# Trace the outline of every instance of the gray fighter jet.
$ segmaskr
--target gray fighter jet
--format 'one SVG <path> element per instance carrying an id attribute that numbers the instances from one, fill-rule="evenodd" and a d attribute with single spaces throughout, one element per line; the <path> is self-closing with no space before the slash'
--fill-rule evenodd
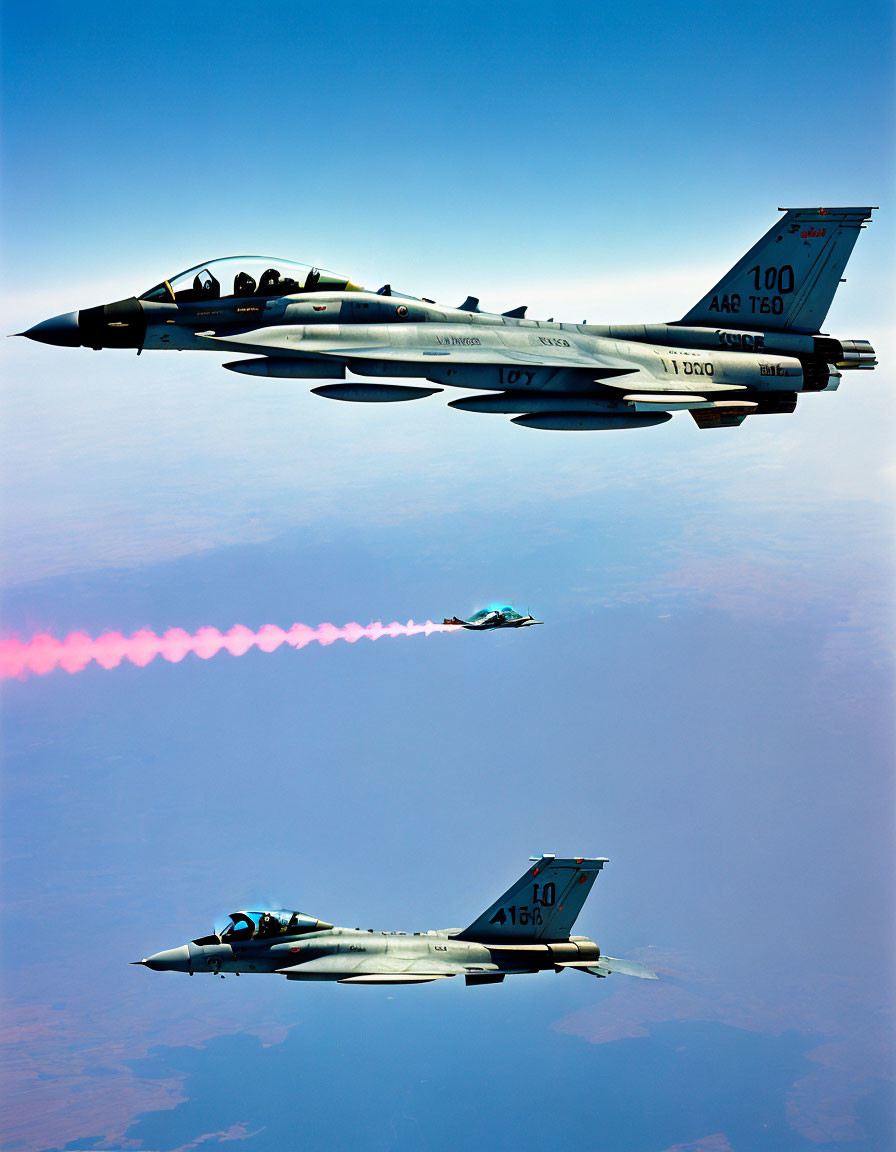
<path id="1" fill-rule="evenodd" d="M 511 414 L 513 422 L 530 428 L 580 430 L 644 427 L 668 421 L 674 411 L 687 410 L 701 429 L 738 425 L 749 415 L 793 412 L 801 393 L 835 390 L 843 370 L 872 369 L 878 362 L 868 341 L 833 338 L 820 331 L 858 235 L 873 208 L 790 209 L 681 320 L 664 324 L 603 326 L 526 320 L 524 305 L 499 315 L 482 312 L 474 296 L 453 307 L 393 292 L 389 284 L 371 293 L 341 276 L 285 260 L 257 257 L 233 257 L 200 264 L 135 297 L 45 320 L 21 335 L 50 344 L 98 348 L 190 349 L 249 354 L 223 367 L 246 375 L 333 381 L 311 389 L 317 396 L 344 401 L 387 402 L 419 399 L 451 387 L 485 391 L 450 402 L 463 411 Z M 369 380 L 421 379 L 434 387 Z"/>
<path id="2" fill-rule="evenodd" d="M 574 969 L 601 978 L 614 972 L 655 979 L 656 975 L 640 962 L 603 956 L 597 945 L 587 937 L 570 935 L 571 929 L 606 858 L 557 859 L 551 853 L 532 860 L 524 875 L 494 904 L 466 928 L 413 933 L 340 928 L 301 913 L 285 910 L 243 911 L 233 913 L 222 931 L 135 962 L 156 971 L 231 973 L 276 973 L 290 980 L 323 980 L 349 984 L 412 984 L 463 975 L 468 985 L 503 982 L 505 975 Z"/>
<path id="3" fill-rule="evenodd" d="M 488 608 L 477 611 L 468 620 L 457 617 L 443 619 L 443 624 L 459 626 L 472 630 L 490 630 L 500 628 L 517 628 L 535 625 L 544 623 L 529 615 L 522 615 L 510 606 L 505 606 L 501 608 Z"/>

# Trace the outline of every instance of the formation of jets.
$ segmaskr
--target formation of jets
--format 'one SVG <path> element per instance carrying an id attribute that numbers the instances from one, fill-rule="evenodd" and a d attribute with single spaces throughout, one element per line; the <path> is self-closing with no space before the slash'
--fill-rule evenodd
<path id="1" fill-rule="evenodd" d="M 320 381 L 311 391 L 324 398 L 367 403 L 417 400 L 451 387 L 474 392 L 451 401 L 450 406 L 467 412 L 509 414 L 516 424 L 537 429 L 584 430 L 644 427 L 664 423 L 677 411 L 688 411 L 700 428 L 736 426 L 749 416 L 793 412 L 801 395 L 837 389 L 843 371 L 875 367 L 875 352 L 867 340 L 834 338 L 820 331 L 859 233 L 874 209 L 864 207 L 790 209 L 682 319 L 665 324 L 589 325 L 527 319 L 525 305 L 497 315 L 481 311 L 475 296 L 454 307 L 393 292 L 390 285 L 368 292 L 345 277 L 287 260 L 247 256 L 211 260 L 165 280 L 139 296 L 54 317 L 21 334 L 48 344 L 96 348 L 189 349 L 245 355 L 223 367 L 248 375 Z"/>
<path id="2" fill-rule="evenodd" d="M 616 429 L 657 425 L 686 410 L 701 429 L 736 426 L 753 415 L 792 413 L 801 394 L 836 390 L 844 371 L 873 369 L 878 361 L 868 340 L 835 338 L 821 330 L 859 232 L 871 217 L 872 207 L 789 209 L 682 319 L 663 324 L 591 325 L 527 319 L 525 305 L 500 314 L 483 312 L 472 295 L 455 307 L 394 292 L 389 284 L 368 292 L 345 277 L 286 260 L 246 256 L 208 261 L 162 281 L 142 295 L 54 317 L 21 334 L 37 342 L 68 347 L 199 350 L 243 356 L 222 366 L 243 375 L 314 381 L 313 394 L 324 398 L 362 403 L 418 400 L 452 387 L 474 393 L 450 401 L 451 407 L 470 412 L 507 414 L 520 426 L 556 430 Z M 354 984 L 421 983 L 463 974 L 468 985 L 501 982 L 506 975 L 572 968 L 601 978 L 613 972 L 656 978 L 643 964 L 604 956 L 594 942 L 570 931 L 606 858 L 557 858 L 549 854 L 535 859 L 518 882 L 467 928 L 404 934 L 341 928 L 301 913 L 279 909 L 234 912 L 223 930 L 136 962 L 154 970 L 224 973 L 276 972 L 290 980 L 328 980 Z M 443 622 L 473 630 L 524 627 L 542 623 L 507 606 L 480 610 L 468 619 L 453 617 Z"/>
<path id="3" fill-rule="evenodd" d="M 655 979 L 655 974 L 640 962 L 609 957 L 588 937 L 571 935 L 572 927 L 606 858 L 556 858 L 553 853 L 531 858 L 530 866 L 515 884 L 466 928 L 407 933 L 343 928 L 288 909 L 233 912 L 223 930 L 135 962 L 156 971 L 231 973 L 274 973 L 292 980 L 334 981 L 345 984 L 413 984 L 463 975 L 467 985 L 499 983 L 508 975 L 571 969 L 602 978 L 614 972 Z"/>

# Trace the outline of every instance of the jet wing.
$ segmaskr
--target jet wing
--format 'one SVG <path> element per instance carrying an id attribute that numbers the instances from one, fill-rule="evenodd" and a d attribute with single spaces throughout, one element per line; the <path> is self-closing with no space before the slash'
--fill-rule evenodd
<path id="1" fill-rule="evenodd" d="M 490 629 L 498 626 L 498 613 L 495 611 L 491 611 L 483 615 L 479 615 L 478 618 L 463 619 L 456 616 L 450 619 L 446 619 L 444 623 L 454 623 L 461 627 L 472 630 L 477 630 Z"/>
<path id="2" fill-rule="evenodd" d="M 243 352 L 260 352 L 282 361 L 290 357 L 339 362 L 362 375 L 383 374 L 378 366 L 401 362 L 418 366 L 421 375 L 433 380 L 444 380 L 436 365 L 521 365 L 568 370 L 575 383 L 571 390 L 543 389 L 527 394 L 500 392 L 452 401 L 451 406 L 467 410 L 523 413 L 514 422 L 534 427 L 607 427 L 599 419 L 607 414 L 606 400 L 617 407 L 608 413 L 616 419 L 629 415 L 632 423 L 659 423 L 675 411 L 690 411 L 700 427 L 736 425 L 758 408 L 757 403 L 732 397 L 747 390 L 745 385 L 723 383 L 703 375 L 684 379 L 653 372 L 651 364 L 596 352 L 571 329 L 552 329 L 549 336 L 544 330 L 428 323 L 400 325 L 279 325 L 223 336 L 208 335 L 207 340 Z M 580 419 L 583 412 L 599 418 L 589 425 Z M 594 396 L 577 389 L 593 388 Z"/>
<path id="3" fill-rule="evenodd" d="M 638 371 L 638 366 L 618 358 L 597 355 L 585 346 L 580 346 L 571 332 L 547 335 L 483 325 L 458 333 L 458 325 L 443 326 L 428 323 L 424 325 L 316 326 L 279 325 L 236 334 L 206 337 L 214 343 L 228 345 L 235 350 L 311 356 L 336 357 L 340 359 L 384 360 L 427 364 L 437 362 L 472 364 L 519 364 L 554 367 L 583 368 L 592 370 L 595 378 L 621 376 Z"/>

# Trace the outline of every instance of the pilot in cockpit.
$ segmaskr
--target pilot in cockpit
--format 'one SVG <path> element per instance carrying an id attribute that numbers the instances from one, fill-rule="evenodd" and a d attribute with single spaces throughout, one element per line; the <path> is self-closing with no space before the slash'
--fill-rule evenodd
<path id="1" fill-rule="evenodd" d="M 286 260 L 278 260 L 275 266 L 271 257 L 240 256 L 224 258 L 193 267 L 155 286 L 138 298 L 142 301 L 165 304 L 204 304 L 217 300 L 267 299 L 323 290 L 359 290 L 344 277 Z M 232 296 L 227 292 L 232 284 Z"/>
<path id="2" fill-rule="evenodd" d="M 191 298 L 195 301 L 220 299 L 221 291 L 219 282 L 206 268 L 193 278 L 193 290 Z"/>
<path id="3" fill-rule="evenodd" d="M 263 938 L 281 934 L 282 926 L 278 918 L 268 912 L 264 912 L 259 917 L 256 938 Z"/>
<path id="4" fill-rule="evenodd" d="M 234 279 L 234 288 L 233 293 L 235 297 L 247 297 L 255 295 L 257 288 L 256 280 L 246 272 L 242 271 L 237 273 Z"/>
<path id="5" fill-rule="evenodd" d="M 278 269 L 270 268 L 263 273 L 259 282 L 257 290 L 257 295 L 262 296 L 276 296 L 282 294 L 279 287 L 280 283 L 280 275 Z"/>

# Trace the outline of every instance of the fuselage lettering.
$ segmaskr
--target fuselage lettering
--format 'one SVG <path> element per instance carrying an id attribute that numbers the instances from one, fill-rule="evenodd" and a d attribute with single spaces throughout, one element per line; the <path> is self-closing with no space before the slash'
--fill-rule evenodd
<path id="1" fill-rule="evenodd" d="M 731 313 L 739 313 L 741 304 L 741 296 L 737 293 L 723 294 L 721 298 L 717 295 L 715 295 L 709 307 L 709 311 L 713 311 Z"/>
<path id="2" fill-rule="evenodd" d="M 509 922 L 512 925 L 521 925 L 526 926 L 531 925 L 540 926 L 543 922 L 541 908 L 533 904 L 532 908 L 526 905 L 514 905 L 499 909 L 490 920 L 489 924 L 498 924 L 503 927 Z"/>
<path id="3" fill-rule="evenodd" d="M 535 884 L 533 887 L 533 904 L 545 907 L 553 907 L 555 900 L 555 886 L 553 882 L 548 882 L 543 885 Z"/>
<path id="4" fill-rule="evenodd" d="M 499 368 L 499 382 L 503 385 L 516 385 L 521 384 L 525 386 L 531 385 L 535 375 L 534 371 Z"/>
<path id="5" fill-rule="evenodd" d="M 674 375 L 705 375 L 710 377 L 714 375 L 714 365 L 708 361 L 683 359 L 680 363 L 674 356 L 670 356 L 670 361 Z M 669 373 L 669 368 L 665 359 L 660 357 L 665 372 Z"/>
<path id="6" fill-rule="evenodd" d="M 749 296 L 751 312 L 755 313 L 781 315 L 783 312 L 783 300 L 781 296 L 754 296 Z"/>
<path id="7" fill-rule="evenodd" d="M 764 336 L 757 334 L 730 332 L 718 330 L 716 332 L 720 345 L 743 350 L 758 350 L 764 346 Z"/>

